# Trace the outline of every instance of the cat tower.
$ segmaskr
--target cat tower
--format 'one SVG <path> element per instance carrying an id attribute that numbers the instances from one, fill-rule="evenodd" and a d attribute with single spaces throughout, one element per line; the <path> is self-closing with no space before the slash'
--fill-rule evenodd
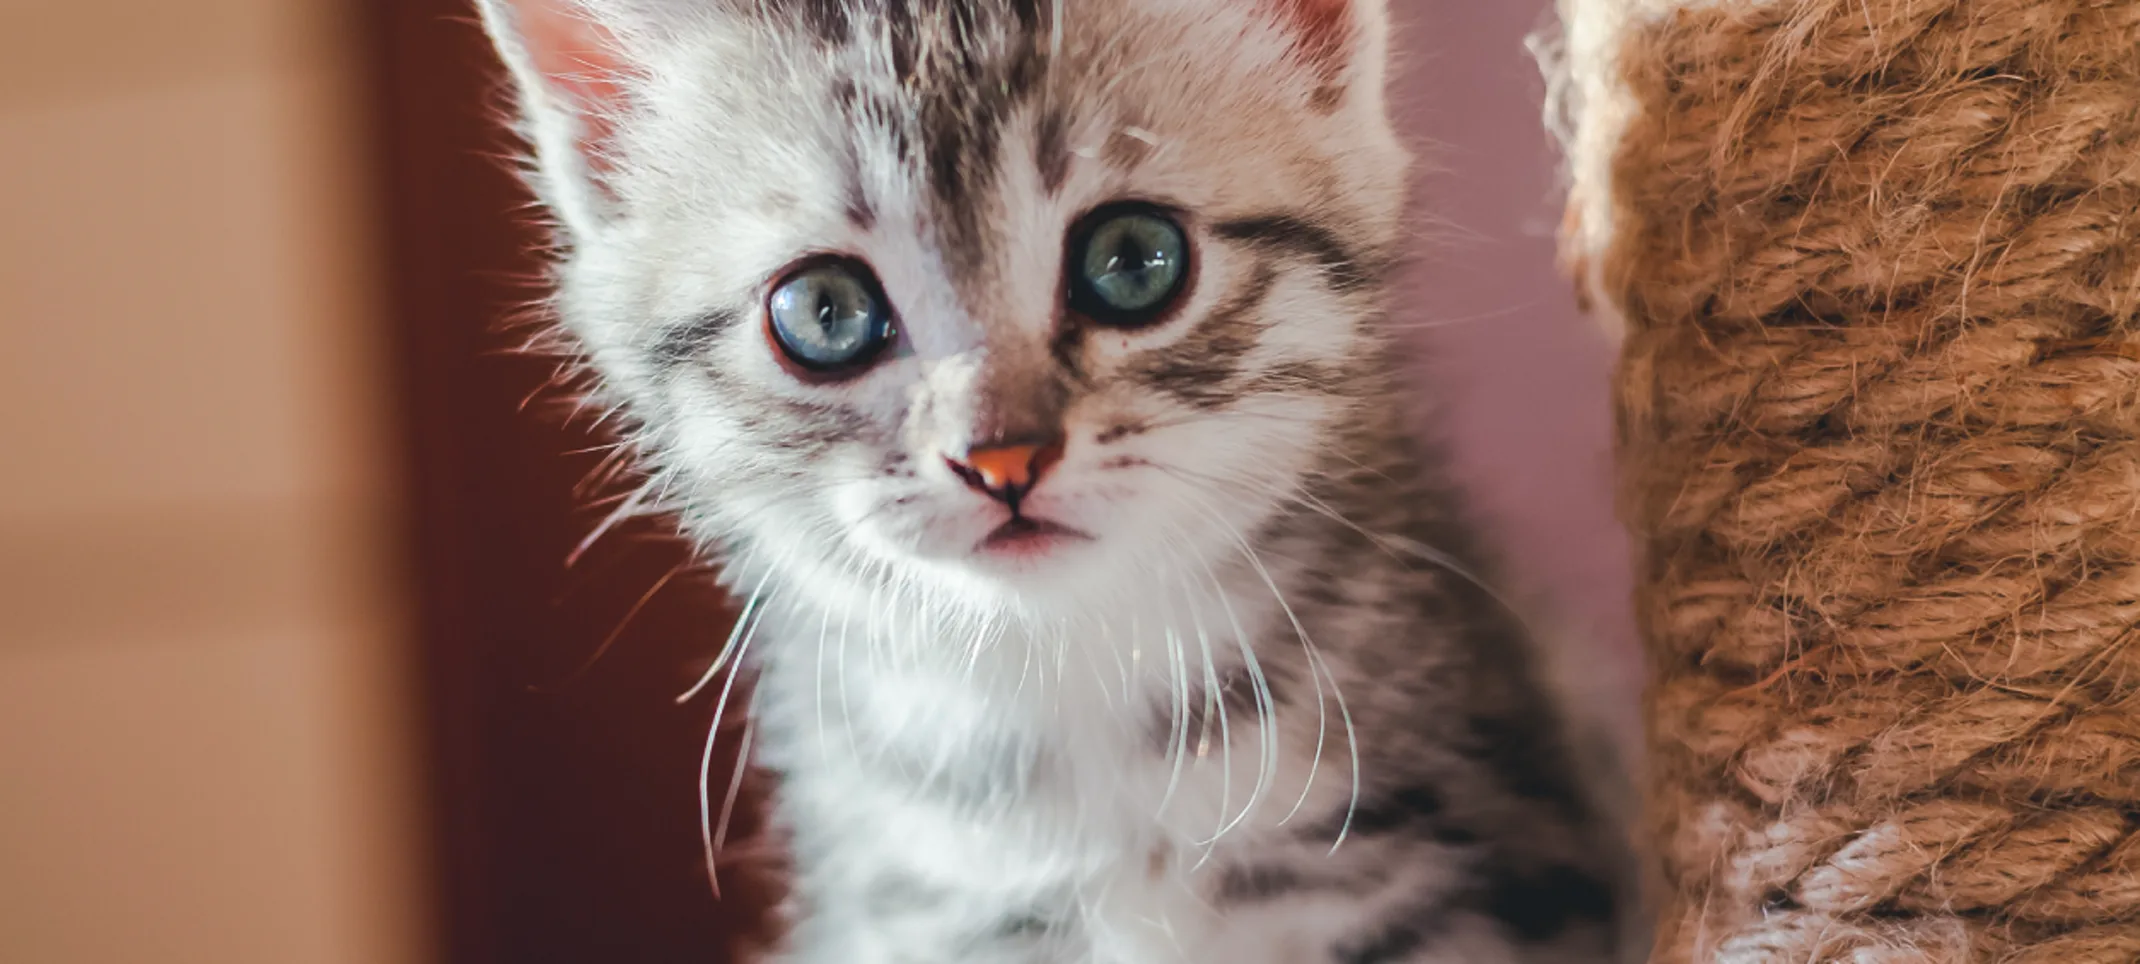
<path id="1" fill-rule="evenodd" d="M 2140 960 L 2140 0 L 1565 0 L 1559 83 L 1574 186 L 1565 246 L 1594 308 L 1625 335 L 1617 386 L 1625 517 L 1640 546 L 1638 606 L 1651 666 L 1647 831 L 1658 860 L 1656 962 L 2131 964 Z"/>

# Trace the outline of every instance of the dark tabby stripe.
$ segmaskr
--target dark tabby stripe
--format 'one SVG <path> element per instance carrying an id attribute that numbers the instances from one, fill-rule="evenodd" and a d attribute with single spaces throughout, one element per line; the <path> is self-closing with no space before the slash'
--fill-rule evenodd
<path id="1" fill-rule="evenodd" d="M 1102 446 L 1114 444 L 1125 439 L 1145 434 L 1151 431 L 1153 426 L 1147 422 L 1133 420 L 1118 423 L 1095 435 L 1095 443 Z"/>
<path id="2" fill-rule="evenodd" d="M 1577 923 L 1613 924 L 1617 904 L 1612 889 L 1597 877 L 1572 867 L 1554 865 L 1535 872 L 1519 872 L 1502 862 L 1488 861 L 1484 866 L 1488 879 L 1480 899 L 1480 909 L 1504 925 L 1516 939 L 1538 944 L 1559 938 Z"/>
<path id="3" fill-rule="evenodd" d="M 1220 879 L 1215 898 L 1222 904 L 1262 902 L 1282 897 L 1302 889 L 1306 882 L 1299 873 L 1287 867 L 1265 864 L 1232 866 L 1225 869 Z"/>
<path id="4" fill-rule="evenodd" d="M 1018 941 L 1040 938 L 1061 929 L 1059 925 L 1036 913 L 1029 913 L 1006 918 L 998 923 L 990 932 L 989 937 L 992 941 Z"/>
<path id="5" fill-rule="evenodd" d="M 1227 867 L 1222 871 L 1214 896 L 1216 904 L 1222 909 L 1229 905 L 1266 902 L 1297 894 L 1314 894 L 1365 896 L 1383 888 L 1389 881 L 1389 867 L 1352 868 L 1342 873 L 1305 870 L 1278 863 L 1245 863 Z"/>
<path id="6" fill-rule="evenodd" d="M 1123 130 L 1119 130 L 1110 136 L 1102 153 L 1103 160 L 1114 168 L 1127 171 L 1137 167 L 1154 154 L 1155 147 L 1144 139 Z"/>
<path id="7" fill-rule="evenodd" d="M 852 24 L 849 12 L 849 0 L 760 0 L 762 11 L 766 13 L 785 13 L 803 26 L 814 37 L 829 46 L 847 43 L 852 37 Z"/>
<path id="8" fill-rule="evenodd" d="M 1413 956 L 1450 931 L 1450 922 L 1447 909 L 1440 903 L 1406 910 L 1359 942 L 1342 945 L 1336 950 L 1337 964 L 1396 964 Z"/>
<path id="9" fill-rule="evenodd" d="M 952 955 L 951 960 L 1001 959 L 1008 954 L 1022 958 L 1038 945 L 1051 944 L 1064 938 L 1077 929 L 1071 921 L 1042 910 L 1031 909 L 1020 911 L 1009 911 L 992 924 L 962 940 L 965 952 Z M 1058 898 L 1047 901 L 1049 906 L 1074 906 L 1074 900 Z M 917 959 L 901 956 L 899 960 L 905 961 Z"/>
<path id="10" fill-rule="evenodd" d="M 1446 808 L 1444 796 L 1438 788 L 1424 783 L 1398 787 L 1375 794 L 1366 800 L 1352 813 L 1349 832 L 1364 836 L 1377 836 L 1400 830 L 1426 830 L 1441 816 Z"/>
<path id="11" fill-rule="evenodd" d="M 1039 34 L 1042 20 L 1039 0 L 915 0 L 886 3 L 894 66 L 903 89 L 917 92 L 926 177 L 936 201 L 947 259 L 954 270 L 970 274 L 983 264 L 986 218 L 982 207 L 997 179 L 1003 124 L 1033 94 L 1045 72 L 1045 47 Z M 991 51 L 980 46 L 1000 37 L 1003 47 Z"/>
<path id="12" fill-rule="evenodd" d="M 1419 782 L 1366 791 L 1357 808 L 1349 813 L 1342 807 L 1300 832 L 1303 840 L 1334 841 L 1342 831 L 1349 838 L 1369 839 L 1398 837 L 1431 842 L 1446 847 L 1470 847 L 1481 842 L 1481 836 L 1466 819 L 1450 811 L 1444 793 L 1435 785 Z"/>
<path id="13" fill-rule="evenodd" d="M 1371 286 L 1377 279 L 1361 257 L 1334 232 L 1301 217 L 1286 215 L 1269 215 L 1223 222 L 1214 226 L 1214 232 L 1221 238 L 1251 246 L 1275 255 L 1309 259 L 1321 267 L 1330 286 L 1339 292 L 1355 292 Z"/>
<path id="14" fill-rule="evenodd" d="M 1241 361 L 1254 346 L 1261 327 L 1255 314 L 1272 291 L 1277 275 L 1269 265 L 1259 265 L 1246 286 L 1213 312 L 1196 331 L 1175 344 L 1140 357 L 1129 366 L 1125 375 L 1192 407 L 1205 410 L 1216 409 L 1239 397 L 1231 384 L 1240 374 Z"/>
<path id="15" fill-rule="evenodd" d="M 757 0 L 765 16 L 793 23 L 828 47 L 885 42 L 893 71 L 892 86 L 910 101 L 897 112 L 902 130 L 910 122 L 920 143 L 919 166 L 933 194 L 943 251 L 954 273 L 971 275 L 985 262 L 986 204 L 998 173 L 1004 123 L 1035 96 L 1046 73 L 1046 36 L 1051 0 Z M 1043 177 L 1056 185 L 1067 172 L 1067 151 L 1049 151 L 1042 154 Z M 843 107 L 854 117 L 860 109 L 881 109 L 862 98 Z M 857 21 L 881 28 L 856 35 Z"/>
<path id="16" fill-rule="evenodd" d="M 1572 778 L 1572 765 L 1546 709 L 1532 706 L 1517 713 L 1473 715 L 1467 722 L 1467 740 L 1459 749 L 1468 757 L 1484 764 L 1506 791 L 1518 797 L 1551 805 L 1565 818 L 1582 823 L 1590 816 L 1581 789 Z"/>
<path id="17" fill-rule="evenodd" d="M 848 143 L 841 158 L 845 213 L 851 226 L 865 234 L 873 229 L 877 220 L 877 212 L 864 184 L 862 157 L 857 143 Z M 883 125 L 872 123 L 865 124 L 859 102 L 860 96 L 851 79 L 842 79 L 835 86 L 835 100 L 850 126 L 857 129 L 856 141 L 866 136 L 863 131 L 884 131 Z"/>
<path id="18" fill-rule="evenodd" d="M 1312 362 L 1285 362 L 1276 364 L 1239 386 L 1238 391 L 1241 395 L 1287 393 L 1294 394 L 1359 396 L 1368 383 L 1364 379 L 1353 377 L 1333 366 Z"/>
<path id="19" fill-rule="evenodd" d="M 1057 364 L 1065 379 L 1074 386 L 1084 387 L 1088 385 L 1083 355 L 1087 326 L 1072 318 L 1062 318 L 1049 344 L 1050 354 Z M 1058 279 L 1058 290 L 1062 282 Z"/>
<path id="20" fill-rule="evenodd" d="M 740 313 L 725 309 L 717 309 L 686 322 L 669 325 L 659 332 L 650 350 L 657 370 L 666 371 L 689 363 L 699 357 L 709 343 L 741 320 Z"/>
<path id="21" fill-rule="evenodd" d="M 1050 107 L 1041 111 L 1036 122 L 1035 139 L 1036 161 L 1045 191 L 1052 196 L 1058 194 L 1066 181 L 1071 161 L 1071 150 L 1068 143 L 1068 117 L 1060 108 Z"/>
<path id="22" fill-rule="evenodd" d="M 913 139 L 904 115 L 898 104 L 880 91 L 866 90 L 849 77 L 836 81 L 833 91 L 834 102 L 851 127 L 869 134 L 888 138 L 893 156 L 908 164 L 914 163 Z M 859 158 L 852 158 L 857 167 L 855 174 L 859 179 Z"/>
<path id="23" fill-rule="evenodd" d="M 1319 86 L 1311 95 L 1309 103 L 1312 110 L 1326 116 L 1335 112 L 1343 106 L 1349 89 L 1341 83 L 1329 83 Z"/>

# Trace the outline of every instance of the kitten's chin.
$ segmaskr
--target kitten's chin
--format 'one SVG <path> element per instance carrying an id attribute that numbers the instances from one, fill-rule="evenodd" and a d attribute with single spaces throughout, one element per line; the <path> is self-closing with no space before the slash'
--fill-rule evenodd
<path id="1" fill-rule="evenodd" d="M 1074 526 L 1041 517 L 1004 520 L 941 522 L 924 530 L 873 531 L 866 526 L 855 534 L 866 553 L 921 582 L 989 607 L 1040 609 L 1080 605 L 1097 595 L 1109 595 L 1120 589 L 1106 584 L 1122 572 L 1121 560 L 1112 558 L 1110 539 Z"/>

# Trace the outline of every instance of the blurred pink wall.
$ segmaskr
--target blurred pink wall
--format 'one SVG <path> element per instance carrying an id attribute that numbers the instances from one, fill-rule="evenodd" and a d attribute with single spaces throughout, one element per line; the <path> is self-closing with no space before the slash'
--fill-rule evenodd
<path id="1" fill-rule="evenodd" d="M 1613 514 L 1608 383 L 1613 347 L 1575 307 L 1572 287 L 1555 269 L 1554 232 L 1559 220 L 1553 150 L 1539 117 L 1544 86 L 1522 43 L 1526 34 L 1545 22 L 1547 0 L 1393 0 L 1400 35 L 1396 107 L 1421 154 L 1415 199 L 1423 238 L 1396 302 L 1398 322 L 1417 327 L 1423 388 L 1440 410 L 1433 420 L 1452 446 L 1459 474 L 1496 539 L 1517 587 L 1550 608 L 1548 619 L 1571 635 L 1587 680 L 1609 689 L 1627 723 L 1639 672 L 1630 620 L 1628 543 Z"/>

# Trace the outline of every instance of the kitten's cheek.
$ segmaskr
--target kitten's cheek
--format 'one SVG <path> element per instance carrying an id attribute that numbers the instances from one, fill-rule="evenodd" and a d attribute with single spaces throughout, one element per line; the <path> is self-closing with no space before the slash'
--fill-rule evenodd
<path id="1" fill-rule="evenodd" d="M 895 559 L 909 551 L 905 547 L 914 537 L 908 522 L 910 514 L 902 511 L 903 507 L 863 486 L 849 485 L 834 490 L 832 497 L 832 514 L 839 528 L 851 542 L 877 558 Z"/>
<path id="2" fill-rule="evenodd" d="M 918 521 L 909 551 L 911 559 L 933 562 L 962 562 L 970 556 L 974 545 L 986 536 L 986 531 L 966 524 L 953 517 L 940 515 L 929 519 Z"/>
<path id="3" fill-rule="evenodd" d="M 932 506 L 928 497 L 917 495 L 902 497 L 874 491 L 868 487 L 848 486 L 836 491 L 833 497 L 833 514 L 850 539 L 870 556 L 892 563 L 961 558 L 985 532 L 976 531 L 972 521 Z"/>
<path id="4" fill-rule="evenodd" d="M 987 534 L 946 514 L 917 514 L 874 518 L 855 530 L 854 537 L 865 549 L 880 559 L 895 564 L 961 562 L 970 555 L 972 546 Z"/>
<path id="5" fill-rule="evenodd" d="M 847 484 L 834 487 L 831 491 L 831 506 L 832 516 L 842 529 L 853 531 L 867 522 L 872 513 L 872 509 L 878 500 L 868 486 Z"/>

